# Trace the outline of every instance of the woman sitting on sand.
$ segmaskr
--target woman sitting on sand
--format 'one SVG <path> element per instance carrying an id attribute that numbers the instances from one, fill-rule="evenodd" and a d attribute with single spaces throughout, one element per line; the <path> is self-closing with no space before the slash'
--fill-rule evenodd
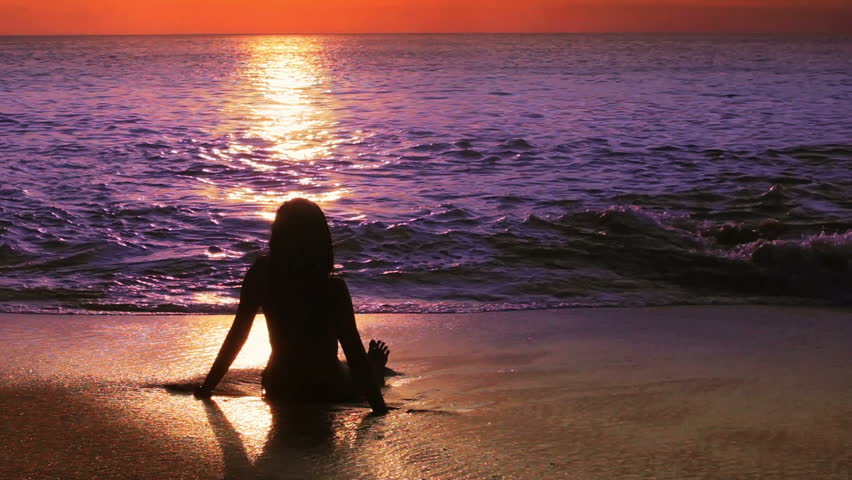
<path id="1" fill-rule="evenodd" d="M 196 391 L 197 397 L 208 398 L 227 371 L 246 340 L 258 309 L 262 307 L 266 317 L 272 353 L 262 376 L 262 384 L 266 398 L 271 400 L 331 402 L 366 398 L 375 413 L 386 413 L 387 409 L 380 390 L 389 351 L 384 342 L 371 340 L 369 352 L 365 351 L 356 326 L 351 298 L 345 280 L 332 275 L 334 262 L 330 231 L 325 217 L 318 205 L 306 199 L 294 199 L 282 204 L 272 225 L 268 255 L 260 258 L 250 267 L 243 281 L 237 313 L 233 324 L 205 381 Z M 338 340 L 346 356 L 348 369 L 341 365 L 338 359 Z"/>

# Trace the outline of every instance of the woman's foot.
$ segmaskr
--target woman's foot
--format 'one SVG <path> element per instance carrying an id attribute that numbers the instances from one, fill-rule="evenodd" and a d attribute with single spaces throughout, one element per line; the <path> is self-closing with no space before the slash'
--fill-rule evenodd
<path id="1" fill-rule="evenodd" d="M 370 340 L 369 344 L 369 348 L 367 353 L 367 357 L 380 384 L 383 384 L 385 375 L 386 366 L 390 352 L 389 348 L 385 342 L 378 340 Z"/>

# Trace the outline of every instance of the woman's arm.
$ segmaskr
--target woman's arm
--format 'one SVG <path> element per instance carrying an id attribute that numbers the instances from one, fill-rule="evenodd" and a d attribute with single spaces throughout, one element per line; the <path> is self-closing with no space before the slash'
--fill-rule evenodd
<path id="1" fill-rule="evenodd" d="M 381 393 L 380 388 L 368 359 L 356 325 L 351 297 L 345 282 L 341 280 L 335 280 L 335 297 L 335 306 L 338 311 L 337 320 L 337 335 L 342 347 L 352 374 L 375 414 L 383 415 L 387 413 L 388 409 Z"/>
<path id="2" fill-rule="evenodd" d="M 209 399 L 213 390 L 225 375 L 247 339 L 254 319 L 260 306 L 261 292 L 262 285 L 256 262 L 247 272 L 242 284 L 238 309 L 234 321 L 216 358 L 204 382 L 196 391 L 196 396 Z"/>

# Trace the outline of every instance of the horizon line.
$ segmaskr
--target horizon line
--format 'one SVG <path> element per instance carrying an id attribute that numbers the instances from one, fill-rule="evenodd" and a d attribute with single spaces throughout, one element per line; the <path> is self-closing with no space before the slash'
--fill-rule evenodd
<path id="1" fill-rule="evenodd" d="M 739 31 L 725 31 L 713 30 L 689 32 L 685 31 L 603 31 L 485 31 L 463 32 L 408 31 L 392 32 L 232 32 L 198 32 L 182 33 L 178 32 L 160 33 L 34 33 L 30 34 L 20 33 L 4 34 L 0 32 L 0 37 L 101 37 L 124 36 L 273 36 L 326 35 L 829 35 L 852 36 L 852 31 L 751 31 L 747 30 Z"/>

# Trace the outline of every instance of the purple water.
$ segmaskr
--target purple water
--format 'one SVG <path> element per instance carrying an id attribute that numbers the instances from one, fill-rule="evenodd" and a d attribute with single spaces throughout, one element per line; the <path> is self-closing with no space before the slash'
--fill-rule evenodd
<path id="1" fill-rule="evenodd" d="M 851 303 L 852 287 L 852 38 L 820 36 L 501 35 L 0 37 L 0 311 L 231 311 L 246 267 L 264 249 L 271 216 L 281 201 L 301 195 L 318 201 L 331 219 L 338 263 L 361 311 L 460 311 L 588 305 L 649 305 L 689 303 Z"/>

